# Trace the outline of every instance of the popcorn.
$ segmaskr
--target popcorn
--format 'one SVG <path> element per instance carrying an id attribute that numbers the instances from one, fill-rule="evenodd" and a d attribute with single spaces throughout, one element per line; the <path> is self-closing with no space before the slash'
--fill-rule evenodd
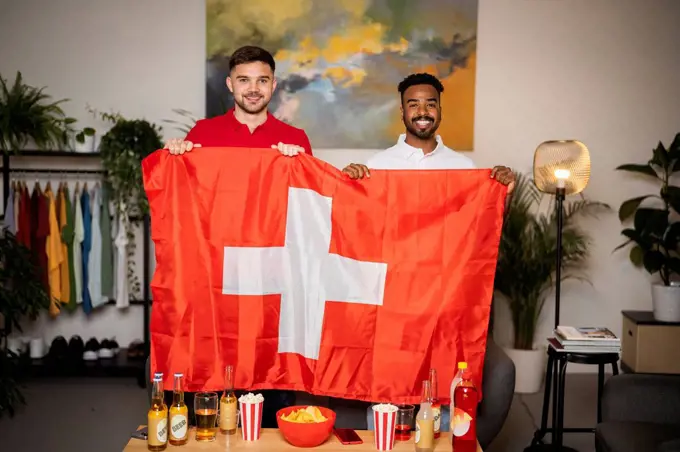
<path id="1" fill-rule="evenodd" d="M 262 394 L 258 394 L 248 393 L 246 394 L 241 396 L 238 400 L 242 403 L 262 403 L 264 400 Z"/>
<path id="2" fill-rule="evenodd" d="M 398 407 L 392 404 L 378 404 L 372 406 L 372 409 L 377 412 L 382 413 L 390 413 L 398 411 Z"/>

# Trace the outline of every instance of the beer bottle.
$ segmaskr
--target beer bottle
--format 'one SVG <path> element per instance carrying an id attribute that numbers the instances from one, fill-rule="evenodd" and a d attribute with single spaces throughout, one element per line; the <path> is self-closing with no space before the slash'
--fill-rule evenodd
<path id="1" fill-rule="evenodd" d="M 154 376 L 152 391 L 152 397 L 151 406 L 148 412 L 147 419 L 148 417 L 147 427 L 148 431 L 147 442 L 148 449 L 151 451 L 162 451 L 167 448 L 168 418 L 168 412 L 167 407 L 164 401 L 163 382 L 162 373 Z"/>
<path id="2" fill-rule="evenodd" d="M 430 369 L 429 380 L 430 380 L 431 396 L 431 408 L 433 413 L 434 425 L 434 438 L 436 439 L 440 437 L 441 421 L 441 404 L 439 401 L 437 394 L 438 387 L 437 380 L 437 374 L 436 369 Z"/>
<path id="3" fill-rule="evenodd" d="M 170 424 L 169 437 L 169 444 L 176 446 L 180 446 L 186 444 L 188 440 L 188 409 L 184 401 L 183 380 L 183 374 L 179 373 L 174 373 L 174 379 L 173 400 L 169 410 L 169 420 Z"/>
<path id="4" fill-rule="evenodd" d="M 426 379 L 423 383 L 423 392 L 422 392 L 420 408 L 416 418 L 415 447 L 416 452 L 434 452 L 434 416 L 431 407 L 431 400 L 430 381 Z"/>
<path id="5" fill-rule="evenodd" d="M 234 383 L 233 366 L 229 364 L 225 369 L 225 389 L 220 401 L 220 416 L 219 423 L 221 432 L 230 435 L 235 434 L 237 426 L 237 399 L 234 392 Z"/>

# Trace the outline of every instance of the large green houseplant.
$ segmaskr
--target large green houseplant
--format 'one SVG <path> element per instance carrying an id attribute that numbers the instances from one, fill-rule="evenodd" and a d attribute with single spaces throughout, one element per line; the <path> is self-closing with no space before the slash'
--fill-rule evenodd
<path id="1" fill-rule="evenodd" d="M 31 142 L 40 150 L 56 150 L 69 149 L 72 144 L 72 138 L 81 143 L 85 142 L 85 136 L 91 136 L 95 133 L 94 129 L 88 127 L 81 130 L 75 129 L 76 119 L 66 115 L 60 105 L 69 99 L 53 101 L 51 96 L 45 93 L 45 88 L 37 88 L 24 83 L 21 72 L 17 72 L 14 83 L 10 85 L 0 73 L 0 151 L 17 153 L 24 149 Z"/>
<path id="2" fill-rule="evenodd" d="M 622 223 L 632 220 L 632 225 L 622 230 L 622 234 L 628 239 L 616 249 L 631 245 L 629 257 L 634 265 L 644 269 L 652 276 L 658 275 L 660 282 L 652 284 L 652 299 L 656 320 L 671 322 L 680 322 L 680 287 L 672 284 L 674 276 L 680 275 L 680 224 L 677 220 L 680 209 L 680 187 L 673 184 L 675 174 L 680 172 L 680 133 L 678 133 L 667 149 L 660 141 L 646 164 L 624 164 L 615 169 L 639 174 L 652 179 L 660 186 L 658 195 L 650 194 L 636 197 L 623 202 L 619 209 L 619 218 Z"/>
<path id="3" fill-rule="evenodd" d="M 44 286 L 40 281 L 39 270 L 33 259 L 32 252 L 16 240 L 14 235 L 5 230 L 0 233 L 0 312 L 5 322 L 5 335 L 8 329 L 15 329 L 21 333 L 21 321 L 25 319 L 35 320 L 41 312 L 49 308 L 49 298 Z M 5 412 L 13 417 L 17 404 L 26 403 L 19 388 L 20 374 L 19 376 L 17 357 L 11 350 L 7 349 L 5 344 L 5 348 L 0 351 L 0 418 Z"/>
<path id="4" fill-rule="evenodd" d="M 520 174 L 508 210 L 499 247 L 499 255 L 495 279 L 495 290 L 508 304 L 512 319 L 514 339 L 512 348 L 507 351 L 515 361 L 518 370 L 516 392 L 536 392 L 541 385 L 543 351 L 534 349 L 536 331 L 540 316 L 555 284 L 557 240 L 557 219 L 554 198 L 539 192 L 532 180 Z M 609 207 L 604 204 L 587 200 L 582 197 L 564 203 L 564 227 L 562 237 L 562 280 L 585 277 L 580 272 L 589 256 L 590 237 L 577 223 L 578 216 L 593 215 Z M 530 358 L 539 364 L 525 364 Z M 526 362 L 517 363 L 520 359 Z"/>

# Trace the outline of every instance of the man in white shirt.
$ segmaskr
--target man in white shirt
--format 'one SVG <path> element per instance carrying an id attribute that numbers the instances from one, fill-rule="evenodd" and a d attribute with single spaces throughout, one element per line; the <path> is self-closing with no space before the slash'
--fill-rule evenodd
<path id="1" fill-rule="evenodd" d="M 435 134 L 441 121 L 440 93 L 444 90 L 443 85 L 435 76 L 426 73 L 410 74 L 397 86 L 401 96 L 401 105 L 402 119 L 406 128 L 405 133 L 400 135 L 396 145 L 373 156 L 366 165 L 353 163 L 342 169 L 352 179 L 370 178 L 370 168 L 391 170 L 404 169 L 420 170 L 437 169 L 474 169 L 475 165 L 470 158 L 445 146 L 440 136 Z M 491 177 L 508 186 L 508 196 L 515 187 L 515 175 L 508 167 L 497 166 L 492 169 Z"/>
<path id="2" fill-rule="evenodd" d="M 440 136 L 435 134 L 441 122 L 440 94 L 444 89 L 440 81 L 432 75 L 426 73 L 410 74 L 399 84 L 398 89 L 401 95 L 401 105 L 402 119 L 406 128 L 405 133 L 400 135 L 395 145 L 375 155 L 369 159 L 366 165 L 352 163 L 342 170 L 353 179 L 370 178 L 370 169 L 397 170 L 467 169 L 475 169 L 475 165 L 470 158 L 445 146 Z M 491 170 L 491 177 L 508 186 L 506 206 L 510 199 L 510 195 L 515 185 L 515 175 L 508 167 L 496 166 Z M 450 413 L 448 406 L 443 406 L 439 420 L 441 431 L 449 431 Z M 369 431 L 374 429 L 372 411 L 369 407 L 367 411 L 367 423 Z"/>

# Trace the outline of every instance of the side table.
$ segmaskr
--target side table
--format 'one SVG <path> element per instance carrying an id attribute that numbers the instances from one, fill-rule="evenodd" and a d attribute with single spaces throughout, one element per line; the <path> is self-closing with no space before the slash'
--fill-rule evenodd
<path id="1" fill-rule="evenodd" d="M 564 428 L 564 397 L 566 378 L 566 370 L 568 362 L 598 366 L 598 388 L 597 411 L 597 422 L 601 422 L 601 399 L 604 383 L 605 365 L 611 364 L 613 375 L 619 375 L 618 366 L 619 354 L 595 352 L 589 353 L 578 353 L 565 351 L 555 344 L 559 344 L 555 338 L 549 339 L 548 356 L 543 405 L 542 410 L 541 427 L 535 432 L 531 445 L 525 449 L 525 452 L 535 452 L 543 450 L 551 450 L 568 451 L 573 449 L 563 447 L 563 433 L 567 432 L 580 433 L 594 433 L 595 427 Z M 552 395 L 552 418 L 551 427 L 547 427 L 548 411 Z M 544 444 L 542 440 L 546 433 L 552 433 L 551 444 Z"/>

